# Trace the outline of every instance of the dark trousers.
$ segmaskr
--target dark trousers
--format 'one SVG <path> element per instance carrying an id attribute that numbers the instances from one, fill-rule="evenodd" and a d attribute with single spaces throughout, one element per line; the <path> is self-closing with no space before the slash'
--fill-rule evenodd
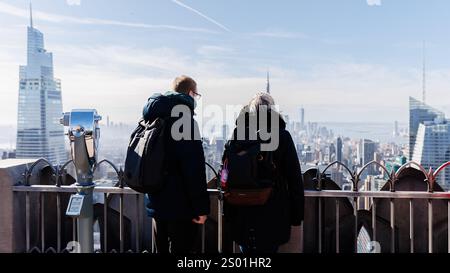
<path id="1" fill-rule="evenodd" d="M 193 220 L 171 221 L 158 220 L 154 220 L 155 228 L 155 238 L 157 253 L 187 254 L 193 252 L 194 247 L 197 236 L 199 226 L 191 221 Z"/>

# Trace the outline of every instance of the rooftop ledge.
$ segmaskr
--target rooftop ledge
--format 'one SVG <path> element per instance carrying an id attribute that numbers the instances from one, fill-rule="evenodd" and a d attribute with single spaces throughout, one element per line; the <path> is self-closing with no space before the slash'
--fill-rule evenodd
<path id="1" fill-rule="evenodd" d="M 0 160 L 0 169 L 7 168 L 9 168 L 20 165 L 32 164 L 37 160 L 35 159 L 6 159 L 4 160 Z"/>

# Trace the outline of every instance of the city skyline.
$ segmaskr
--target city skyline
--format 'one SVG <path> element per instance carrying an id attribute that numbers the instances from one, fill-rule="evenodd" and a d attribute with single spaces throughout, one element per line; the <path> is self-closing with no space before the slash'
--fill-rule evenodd
<path id="1" fill-rule="evenodd" d="M 60 1 L 34 0 L 35 17 L 39 19 L 38 26 L 45 32 L 51 34 L 48 42 L 58 58 L 55 63 L 59 68 L 57 76 L 64 81 L 65 99 L 64 110 L 81 107 L 95 108 L 112 119 L 130 124 L 138 119 L 144 103 L 151 94 L 169 89 L 172 79 L 179 74 L 190 74 L 197 79 L 206 104 L 227 104 L 246 103 L 255 92 L 266 90 L 266 74 L 269 69 L 271 92 L 285 113 L 296 118 L 300 104 L 306 109 L 310 121 L 325 122 L 403 122 L 408 120 L 407 96 L 420 97 L 422 92 L 422 41 L 427 40 L 427 101 L 448 114 L 450 103 L 439 100 L 450 86 L 448 75 L 450 68 L 446 60 L 448 39 L 444 29 L 435 30 L 431 27 L 447 20 L 441 12 L 449 4 L 443 1 L 435 5 L 427 5 L 425 1 L 382 1 L 376 4 L 361 0 L 338 4 L 327 1 L 287 1 L 284 6 L 263 1 L 257 6 L 239 2 L 218 2 L 213 5 L 203 1 L 153 1 L 149 3 L 107 1 Z M 0 124 L 15 124 L 11 113 L 15 113 L 17 76 L 9 71 L 23 61 L 24 37 L 20 31 L 28 14 L 27 9 L 28 1 L 0 1 L 0 37 L 4 42 L 0 47 L 0 74 L 4 83 L 0 89 L 0 99 L 6 104 L 1 111 Z M 253 19 L 247 24 L 237 24 L 231 17 L 246 14 Z M 286 15 L 278 21 L 263 20 L 281 12 Z M 418 16 L 431 19 L 417 22 L 411 19 Z M 407 4 L 405 15 L 397 12 Z M 404 20 L 393 21 L 393 14 Z M 308 13 L 318 14 L 318 18 L 311 17 Z M 110 9 L 98 9 L 107 4 Z M 386 28 L 385 20 L 393 27 Z M 236 14 L 229 12 L 236 7 Z M 255 7 L 255 13 L 248 13 Z"/>

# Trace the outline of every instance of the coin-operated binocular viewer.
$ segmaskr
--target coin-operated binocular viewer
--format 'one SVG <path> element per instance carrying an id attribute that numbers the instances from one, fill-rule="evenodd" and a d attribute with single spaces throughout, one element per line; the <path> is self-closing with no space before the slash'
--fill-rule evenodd
<path id="1" fill-rule="evenodd" d="M 78 228 L 78 239 L 79 247 L 78 252 L 85 253 L 93 253 L 93 193 L 95 185 L 93 181 L 93 174 L 95 166 L 97 162 L 98 148 L 100 133 L 99 122 L 101 118 L 95 109 L 77 109 L 64 114 L 60 121 L 64 126 L 68 126 L 68 136 L 70 141 L 71 151 L 71 156 L 76 169 L 77 181 L 76 185 L 77 189 L 77 193 L 71 196 L 66 212 L 66 215 L 77 218 Z"/>

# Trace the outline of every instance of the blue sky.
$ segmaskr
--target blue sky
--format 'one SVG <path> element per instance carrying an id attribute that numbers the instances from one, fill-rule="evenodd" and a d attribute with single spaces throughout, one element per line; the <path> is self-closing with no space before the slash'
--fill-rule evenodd
<path id="1" fill-rule="evenodd" d="M 272 93 L 284 112 L 296 120 L 299 106 L 306 107 L 307 121 L 343 121 L 392 122 L 396 120 L 407 121 L 408 96 L 421 97 L 422 40 L 426 40 L 428 103 L 450 114 L 450 101 L 447 94 L 450 89 L 450 16 L 450 0 L 313 0 L 306 1 L 208 0 L 33 0 L 35 26 L 45 34 L 46 49 L 54 53 L 55 76 L 62 80 L 64 109 L 94 107 L 115 121 L 133 122 L 138 118 L 144 102 L 152 93 L 169 89 L 172 79 L 179 74 L 193 75 L 197 80 L 206 105 L 242 104 L 247 102 L 255 92 L 264 90 L 266 69 L 270 70 L 272 77 Z M 26 63 L 26 26 L 28 22 L 28 1 L 16 1 L 0 0 L 0 116 L 0 124 L 12 124 L 16 123 L 18 79 L 18 66 Z"/>

